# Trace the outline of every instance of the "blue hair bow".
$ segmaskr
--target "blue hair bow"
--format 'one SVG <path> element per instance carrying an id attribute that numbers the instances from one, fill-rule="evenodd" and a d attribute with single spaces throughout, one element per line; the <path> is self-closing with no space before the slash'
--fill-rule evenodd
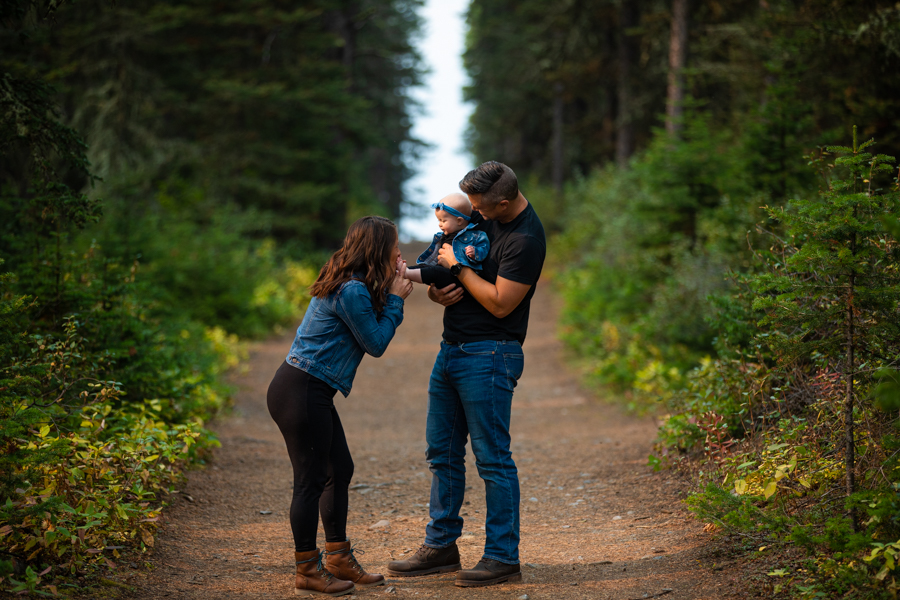
<path id="1" fill-rule="evenodd" d="M 467 222 L 471 222 L 471 217 L 463 214 L 459 211 L 455 209 L 440 202 L 431 204 L 431 208 L 438 210 L 442 210 L 454 216 L 462 218 Z"/>

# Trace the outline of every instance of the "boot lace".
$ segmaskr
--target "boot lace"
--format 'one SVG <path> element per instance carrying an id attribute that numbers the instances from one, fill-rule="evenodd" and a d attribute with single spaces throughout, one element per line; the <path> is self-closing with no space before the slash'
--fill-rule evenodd
<path id="1" fill-rule="evenodd" d="M 317 560 L 317 572 L 321 574 L 325 578 L 326 582 L 330 581 L 333 577 L 330 571 L 324 568 L 323 561 L 324 552 L 320 552 L 317 556 L 312 558 L 305 561 L 297 561 L 296 565 L 304 564 L 312 562 Z"/>
<path id="2" fill-rule="evenodd" d="M 360 573 L 364 573 L 364 570 L 361 566 L 356 558 L 355 553 L 364 554 L 366 553 L 364 551 L 354 546 L 348 549 L 343 549 L 324 553 L 328 555 L 349 554 L 349 560 L 353 568 Z"/>

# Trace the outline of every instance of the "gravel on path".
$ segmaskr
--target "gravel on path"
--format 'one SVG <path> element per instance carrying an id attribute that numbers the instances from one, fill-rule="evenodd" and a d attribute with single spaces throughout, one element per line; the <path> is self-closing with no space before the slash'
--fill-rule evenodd
<path id="1" fill-rule="evenodd" d="M 627 416 L 579 387 L 574 374 L 565 368 L 562 347 L 556 336 L 557 301 L 547 283 L 541 282 L 532 304 L 524 374 L 514 395 L 512 422 L 512 448 L 521 479 L 521 538 L 522 582 L 482 588 L 455 588 L 453 574 L 415 578 L 389 578 L 386 586 L 360 591 L 349 597 L 476 599 L 644 599 L 690 600 L 743 597 L 731 572 L 712 569 L 705 552 L 710 538 L 682 506 L 686 484 L 672 473 L 653 473 L 646 464 L 655 432 L 653 419 Z M 269 599 L 293 597 L 293 552 L 288 513 L 291 491 L 291 470 L 283 440 L 265 408 L 268 383 L 290 348 L 291 334 L 256 345 L 247 372 L 234 378 L 238 387 L 234 415 L 213 425 L 222 443 L 207 468 L 190 472 L 188 484 L 174 498 L 150 561 L 154 567 L 148 574 L 131 576 L 134 600 L 169 598 L 203 600 L 225 598 Z M 441 334 L 441 307 L 430 302 L 420 285 L 406 303 L 405 319 L 388 351 L 379 360 L 368 356 L 362 362 L 350 398 L 335 397 L 356 465 L 351 494 L 348 536 L 362 553 L 359 560 L 371 572 L 383 572 L 388 561 L 414 553 L 423 540 L 431 475 L 424 460 L 427 383 Z M 484 540 L 484 490 L 469 453 L 464 532 L 459 543 L 464 568 L 471 568 L 480 558 Z"/>

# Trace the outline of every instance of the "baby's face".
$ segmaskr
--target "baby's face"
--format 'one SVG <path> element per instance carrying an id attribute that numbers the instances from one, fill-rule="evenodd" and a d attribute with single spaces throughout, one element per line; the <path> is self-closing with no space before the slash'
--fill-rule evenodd
<path id="1" fill-rule="evenodd" d="M 451 215 L 444 210 L 436 209 L 435 211 L 435 215 L 438 221 L 440 230 L 446 235 L 462 230 L 466 225 L 465 219 Z"/>

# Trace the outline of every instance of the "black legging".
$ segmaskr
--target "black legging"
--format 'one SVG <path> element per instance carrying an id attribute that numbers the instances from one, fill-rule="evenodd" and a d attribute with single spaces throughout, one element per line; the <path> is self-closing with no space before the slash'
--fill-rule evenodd
<path id="1" fill-rule="evenodd" d="M 317 549 L 316 538 L 319 512 L 321 513 L 326 542 L 346 542 L 346 527 L 348 507 L 348 490 L 354 467 L 342 426 L 333 402 L 336 390 L 321 380 L 284 362 L 280 366 L 268 388 L 267 402 L 269 411 L 284 437 L 292 465 L 294 481 L 290 520 L 297 553 Z"/>

